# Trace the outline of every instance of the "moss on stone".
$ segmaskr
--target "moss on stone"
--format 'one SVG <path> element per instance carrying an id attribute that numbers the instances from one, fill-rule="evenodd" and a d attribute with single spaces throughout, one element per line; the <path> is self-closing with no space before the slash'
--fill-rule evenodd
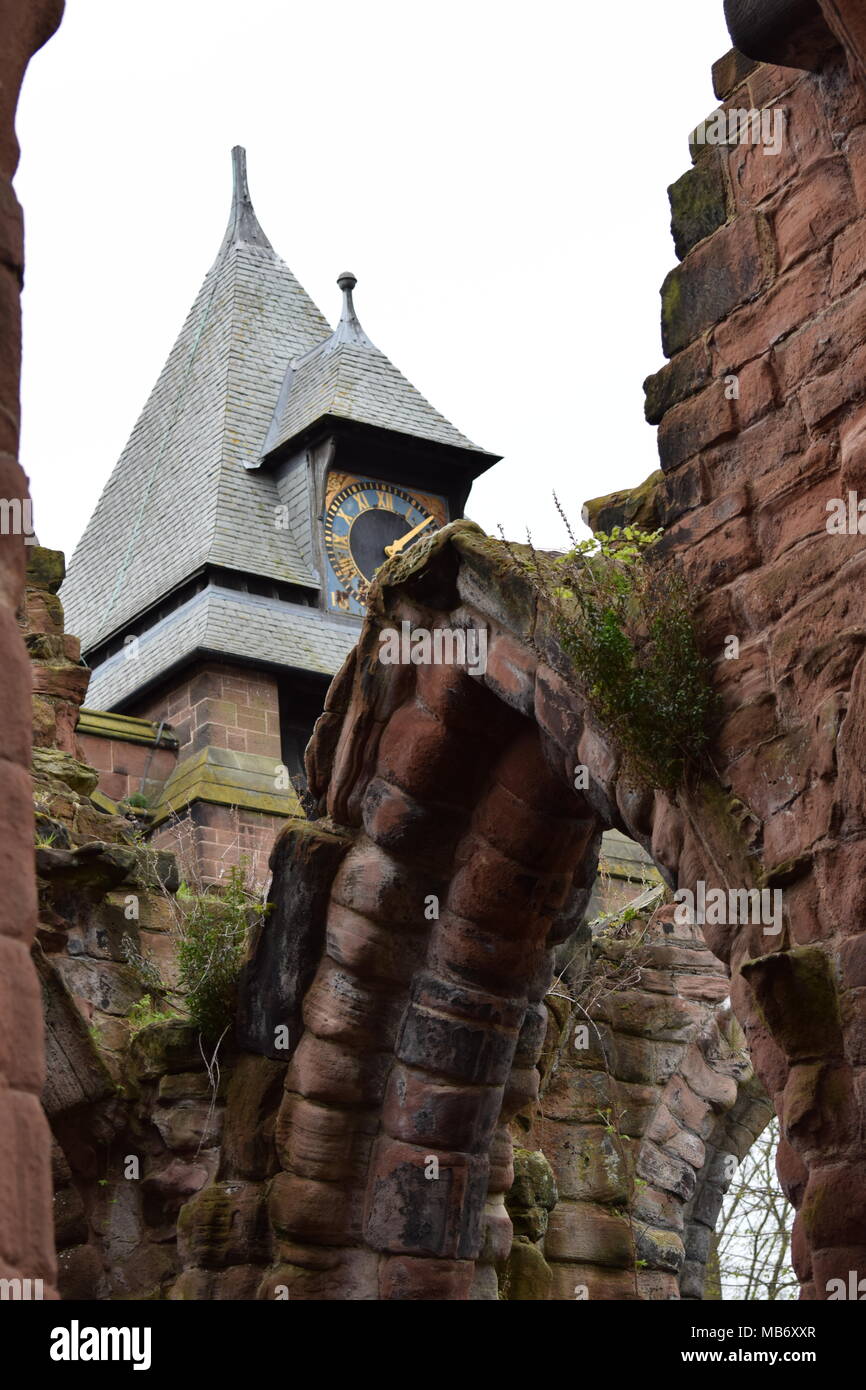
<path id="1" fill-rule="evenodd" d="M 599 531 L 609 533 L 613 527 L 633 525 L 648 530 L 657 529 L 660 523 L 657 506 L 658 489 L 665 479 L 661 470 L 656 470 L 639 485 L 632 489 L 620 490 L 585 502 L 582 511 L 582 519 L 594 532 Z"/>
<path id="2" fill-rule="evenodd" d="M 545 1301 L 549 1298 L 552 1285 L 552 1272 L 538 1246 L 525 1239 L 518 1239 L 513 1245 L 504 1269 L 500 1276 L 500 1298 L 509 1301 Z"/>
<path id="3" fill-rule="evenodd" d="M 40 546 L 27 546 L 27 563 L 26 578 L 29 586 L 46 591 L 52 595 L 57 593 L 65 576 L 65 557 L 62 551 L 48 549 Z"/>

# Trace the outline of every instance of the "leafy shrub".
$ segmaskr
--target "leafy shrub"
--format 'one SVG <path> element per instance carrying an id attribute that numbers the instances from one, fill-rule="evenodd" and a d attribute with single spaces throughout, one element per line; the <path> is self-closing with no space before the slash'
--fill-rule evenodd
<path id="1" fill-rule="evenodd" d="M 162 1006 L 156 1006 L 150 994 L 145 994 L 132 1007 L 127 1014 L 127 1018 L 130 1023 L 130 1037 L 133 1037 L 144 1028 L 153 1023 L 177 1017 L 176 1013 Z"/>
<path id="2" fill-rule="evenodd" d="M 557 558 L 532 553 L 533 565 L 518 561 L 551 605 L 560 642 L 573 667 L 578 684 L 599 722 L 615 739 L 633 776 L 640 782 L 670 791 L 682 783 L 689 769 L 705 757 L 715 705 L 708 662 L 701 652 L 694 618 L 698 595 L 674 566 L 662 566 L 651 553 L 662 531 L 646 532 L 634 527 L 616 528 L 579 542 L 568 529 L 573 548 Z"/>
<path id="3" fill-rule="evenodd" d="M 232 867 L 225 884 L 188 897 L 190 905 L 184 920 L 178 954 L 180 984 L 191 1021 L 208 1041 L 217 1041 L 233 1023 L 238 979 L 253 913 L 262 910 L 255 893 L 247 885 L 245 867 Z"/>

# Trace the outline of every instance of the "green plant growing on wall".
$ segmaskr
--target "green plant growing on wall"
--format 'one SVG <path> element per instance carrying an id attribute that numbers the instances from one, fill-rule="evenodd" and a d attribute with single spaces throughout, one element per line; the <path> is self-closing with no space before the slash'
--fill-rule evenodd
<path id="1" fill-rule="evenodd" d="M 674 565 L 662 565 L 653 552 L 663 533 L 626 526 L 582 540 L 576 539 L 557 499 L 557 506 L 568 531 L 572 549 L 560 556 L 543 555 L 531 549 L 531 564 L 511 553 L 552 609 L 554 628 L 583 693 L 602 727 L 614 737 L 634 778 L 644 784 L 673 792 L 706 754 L 715 703 L 708 662 L 700 650 L 695 614 L 699 595 Z"/>
<path id="2" fill-rule="evenodd" d="M 134 1037 L 140 1031 L 151 1024 L 168 1020 L 177 1017 L 176 1013 L 162 1005 L 157 1005 L 150 994 L 146 994 L 132 1006 L 127 1015 L 130 1026 L 130 1038 Z"/>
<path id="3" fill-rule="evenodd" d="M 191 1021 L 199 1030 L 206 1041 L 216 1042 L 233 1024 L 238 979 L 253 914 L 262 910 L 255 892 L 248 886 L 245 867 L 235 866 L 230 869 L 226 883 L 189 897 L 189 907 L 184 919 L 178 953 L 180 986 Z"/>

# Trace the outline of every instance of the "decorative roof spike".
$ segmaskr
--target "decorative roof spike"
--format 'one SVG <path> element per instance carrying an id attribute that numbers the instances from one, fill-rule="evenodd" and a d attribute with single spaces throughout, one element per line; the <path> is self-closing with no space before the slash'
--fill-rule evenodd
<path id="1" fill-rule="evenodd" d="M 246 152 L 242 146 L 236 146 L 231 150 L 233 181 L 232 206 L 225 240 L 230 244 L 244 243 L 272 250 L 271 244 L 259 224 L 250 197 L 247 179 Z"/>
<path id="2" fill-rule="evenodd" d="M 356 276 L 350 272 L 344 272 L 338 277 L 337 284 L 343 292 L 343 303 L 340 321 L 329 343 L 335 346 L 340 343 L 352 343 L 363 347 L 374 348 L 375 346 L 365 333 L 356 314 L 352 294 L 357 282 Z"/>

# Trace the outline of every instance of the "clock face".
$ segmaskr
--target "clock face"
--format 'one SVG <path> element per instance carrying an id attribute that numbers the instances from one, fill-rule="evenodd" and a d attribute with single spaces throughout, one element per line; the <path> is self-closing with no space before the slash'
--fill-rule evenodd
<path id="1" fill-rule="evenodd" d="M 420 538 L 437 529 L 447 518 L 444 499 L 426 494 L 416 495 L 392 483 L 333 474 L 336 487 L 328 489 L 324 529 L 325 547 L 328 564 L 328 606 L 339 611 L 363 614 L 369 584 L 378 568 L 393 554 L 400 553 Z"/>

